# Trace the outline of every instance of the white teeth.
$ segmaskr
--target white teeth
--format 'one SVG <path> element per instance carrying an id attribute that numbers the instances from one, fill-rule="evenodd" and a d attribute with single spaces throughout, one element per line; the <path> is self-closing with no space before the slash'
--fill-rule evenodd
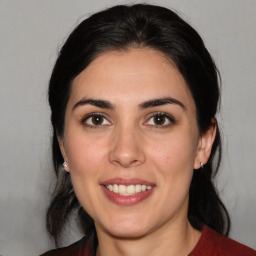
<path id="1" fill-rule="evenodd" d="M 111 190 L 115 193 L 118 193 L 119 192 L 119 188 L 118 185 L 114 184 L 113 186 L 113 190 Z"/>
<path id="2" fill-rule="evenodd" d="M 119 185 L 118 189 L 119 187 L 118 192 L 118 193 L 123 194 L 127 193 L 126 192 L 126 186 L 124 185 Z"/>
<path id="3" fill-rule="evenodd" d="M 114 192 L 114 193 L 127 196 L 128 195 L 132 195 L 148 190 L 152 189 L 152 186 L 147 186 L 143 184 L 144 185 L 139 184 L 131 185 L 125 186 L 127 185 L 120 185 L 115 184 L 111 185 L 106 185 L 106 188 L 109 190 Z"/>
<path id="4" fill-rule="evenodd" d="M 128 188 L 126 190 L 127 194 L 134 194 L 135 192 L 135 186 L 134 185 L 130 185 L 126 187 Z"/>
<path id="5" fill-rule="evenodd" d="M 142 192 L 141 191 L 141 186 L 142 185 L 139 184 L 135 185 L 135 189 L 136 193 Z"/>

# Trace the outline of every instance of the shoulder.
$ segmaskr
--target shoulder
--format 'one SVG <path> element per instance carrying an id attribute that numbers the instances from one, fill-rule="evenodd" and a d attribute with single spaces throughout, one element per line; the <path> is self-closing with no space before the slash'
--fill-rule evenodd
<path id="1" fill-rule="evenodd" d="M 256 256 L 256 251 L 250 248 L 231 239 L 221 235 L 217 233 L 211 229 L 205 226 L 203 229 L 201 237 L 198 243 L 190 255 L 191 256 L 207 255 L 212 256 L 242 256 L 240 255 L 247 256 Z"/>
<path id="2" fill-rule="evenodd" d="M 82 255 L 85 256 L 89 256 L 89 246 L 85 238 L 82 238 L 82 239 L 66 247 L 55 249 L 49 251 L 39 256 L 78 256 Z"/>

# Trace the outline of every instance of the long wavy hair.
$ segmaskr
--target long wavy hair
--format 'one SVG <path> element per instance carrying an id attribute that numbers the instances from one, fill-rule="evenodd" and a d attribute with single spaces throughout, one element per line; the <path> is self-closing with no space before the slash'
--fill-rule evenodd
<path id="1" fill-rule="evenodd" d="M 85 236 L 93 239 L 94 251 L 97 244 L 97 238 L 93 220 L 80 205 L 73 189 L 69 173 L 63 171 L 62 165 L 63 160 L 56 135 L 63 137 L 65 112 L 71 89 L 73 79 L 77 76 L 101 53 L 112 50 L 124 50 L 147 47 L 161 52 L 175 64 L 185 80 L 195 102 L 198 128 L 201 134 L 209 128 L 216 114 L 220 95 L 219 88 L 219 74 L 212 58 L 198 33 L 186 22 L 175 13 L 167 8 L 145 4 L 137 4 L 135 5 L 119 5 L 94 14 L 80 23 L 69 36 L 60 51 L 49 82 L 49 101 L 51 109 L 52 135 L 52 155 L 56 177 L 56 184 L 47 213 L 47 228 L 57 245 L 64 227 L 72 213 L 77 214 L 80 227 Z M 189 199 L 188 218 L 192 226 L 197 230 L 201 230 L 203 225 L 207 225 L 221 234 L 227 235 L 230 227 L 230 220 L 226 209 L 219 197 L 213 182 L 215 176 L 218 170 L 221 158 L 221 139 L 218 127 L 217 134 L 213 146 L 210 158 L 204 168 L 194 171 L 189 193 Z"/>

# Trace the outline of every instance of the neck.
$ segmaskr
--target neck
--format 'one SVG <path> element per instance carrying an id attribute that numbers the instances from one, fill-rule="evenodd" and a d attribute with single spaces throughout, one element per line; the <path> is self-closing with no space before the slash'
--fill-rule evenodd
<path id="1" fill-rule="evenodd" d="M 193 249 L 197 243 L 200 237 L 201 233 L 193 228 L 188 221 L 184 221 L 180 224 L 174 223 L 170 226 L 165 226 L 158 230 L 139 238 L 120 238 L 114 237 L 104 232 L 97 230 L 99 245 L 97 252 L 97 256 L 115 256 L 119 255 L 128 256 L 139 256 L 143 255 L 152 256 L 161 256 L 166 255 L 166 252 L 168 252 L 168 256 L 184 256 L 189 254 Z"/>

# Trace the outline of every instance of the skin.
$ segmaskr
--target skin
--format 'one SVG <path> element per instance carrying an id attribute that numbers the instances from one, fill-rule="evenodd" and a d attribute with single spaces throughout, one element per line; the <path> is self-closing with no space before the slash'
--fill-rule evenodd
<path id="1" fill-rule="evenodd" d="M 75 192 L 81 204 L 88 213 L 94 219 L 99 242 L 98 255 L 166 255 L 167 250 L 169 256 L 189 254 L 200 238 L 200 233 L 192 228 L 187 219 L 189 188 L 194 169 L 200 168 L 200 162 L 207 163 L 215 136 L 215 122 L 205 134 L 199 134 L 196 119 L 196 110 L 194 101 L 184 79 L 173 63 L 158 52 L 151 49 L 143 48 L 124 51 L 112 51 L 104 53 L 98 57 L 80 74 L 74 80 L 66 111 L 64 136 L 58 139 L 63 156 L 68 165 L 66 169 L 70 173 Z M 154 183 L 154 189 L 149 197 L 137 204 L 130 206 L 117 205 L 108 199 L 102 189 L 101 183 L 110 178 L 137 178 Z M 183 106 L 175 103 L 141 108 L 142 103 L 152 100 L 169 97 L 180 102 Z M 87 98 L 107 101 L 113 105 L 111 109 L 80 103 Z M 97 118 L 88 116 L 92 113 L 97 113 Z M 94 125 L 98 117 L 99 125 Z M 158 118 L 151 117 L 158 113 Z"/>

